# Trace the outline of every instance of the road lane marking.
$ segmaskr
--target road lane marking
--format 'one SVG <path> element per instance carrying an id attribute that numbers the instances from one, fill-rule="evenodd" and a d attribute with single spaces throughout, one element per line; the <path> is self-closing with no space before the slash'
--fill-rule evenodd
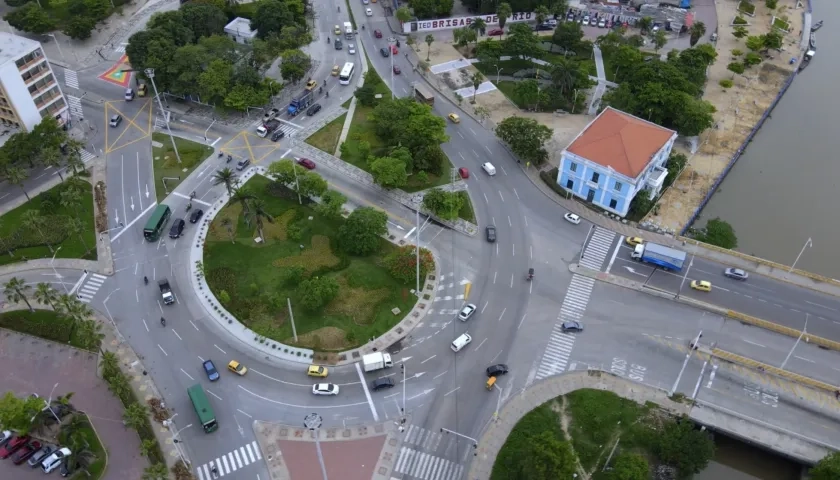
<path id="1" fill-rule="evenodd" d="M 361 402 L 349 404 L 329 406 L 330 405 L 317 405 L 317 407 L 310 405 L 306 405 L 288 404 L 268 398 L 251 391 L 240 385 L 237 385 L 238 388 L 251 395 L 256 398 L 269 402 L 276 405 L 296 408 L 309 409 L 315 408 L 320 409 L 329 409 L 344 408 L 354 406 L 366 405 L 364 404 L 368 402 Z"/>
<path id="2" fill-rule="evenodd" d="M 801 360 L 811 363 L 816 363 L 816 362 L 810 359 L 805 358 L 800 356 L 796 356 L 796 354 L 794 357 Z"/>
<path id="3" fill-rule="evenodd" d="M 498 192 L 502 202 L 504 203 L 504 198 L 501 191 L 499 190 Z"/>
<path id="4" fill-rule="evenodd" d="M 215 394 L 211 391 L 209 389 L 205 389 L 207 392 L 219 400 L 222 401 L 222 398 L 219 396 Z"/>
<path id="5" fill-rule="evenodd" d="M 488 306 L 489 302 L 490 301 L 486 301 L 483 307 L 482 308 L 480 313 L 483 313 L 487 306 Z M 494 282 L 495 284 L 495 279 Z"/>
<path id="6" fill-rule="evenodd" d="M 145 209 L 140 215 L 124 226 L 122 230 L 121 230 L 115 235 L 111 238 L 111 242 L 114 242 L 134 224 L 157 205 L 157 202 L 154 202 Z M 101 234 L 106 232 L 102 232 Z"/>
<path id="7" fill-rule="evenodd" d="M 265 378 L 273 381 L 279 383 L 292 386 L 304 387 L 311 388 L 311 384 L 299 384 L 291 382 L 284 381 L 270 376 L 259 371 L 249 368 L 249 372 L 251 372 L 262 376 Z M 340 386 L 350 385 L 354 385 L 358 382 L 352 382 L 350 383 L 336 384 Z"/>
<path id="8" fill-rule="evenodd" d="M 741 339 L 745 342 L 759 347 L 766 348 L 764 345 L 745 339 Z"/>
<path id="9" fill-rule="evenodd" d="M 445 397 L 455 392 L 459 389 L 460 389 L 460 386 L 450 391 L 444 395 Z"/>
<path id="10" fill-rule="evenodd" d="M 196 198 L 192 198 L 190 202 L 195 202 L 204 205 L 208 207 L 212 206 L 212 204 Z M 185 195 L 178 192 L 172 192 L 173 195 L 186 199 L 190 199 L 190 195 Z"/>
<path id="11" fill-rule="evenodd" d="M 365 395 L 367 399 L 374 421 L 378 421 L 379 417 L 372 399 L 366 382 L 361 368 L 359 362 L 356 362 L 355 365 L 359 378 L 364 390 Z"/>
<path id="12" fill-rule="evenodd" d="M 483 193 L 484 199 L 485 197 L 485 202 L 488 203 L 489 203 L 489 199 L 487 198 L 486 193 Z"/>
<path id="13" fill-rule="evenodd" d="M 502 319 L 506 311 L 506 308 L 504 308 L 499 317 L 498 321 L 500 322 Z"/>
<path id="14" fill-rule="evenodd" d="M 527 314 L 524 314 L 518 325 L 517 330 L 520 329 L 525 320 L 527 316 Z"/>
<path id="15" fill-rule="evenodd" d="M 240 409 L 237 409 L 238 412 L 248 417 L 249 418 L 254 418 L 251 415 L 245 412 Z"/>
<path id="16" fill-rule="evenodd" d="M 433 380 L 435 380 L 441 376 L 442 376 L 448 372 L 448 371 L 449 370 L 445 371 L 439 374 L 434 377 L 433 376 Z"/>
<path id="17" fill-rule="evenodd" d="M 487 145 L 484 145 L 486 150 L 492 155 L 493 153 L 489 148 Z"/>
<path id="18" fill-rule="evenodd" d="M 179 340 L 183 341 L 183 339 L 181 337 L 173 327 L 171 330 L 174 334 Z"/>
<path id="19" fill-rule="evenodd" d="M 180 370 L 192 381 L 196 380 L 188 373 L 182 368 Z"/>
<path id="20" fill-rule="evenodd" d="M 475 351 L 478 351 L 481 347 L 487 340 L 487 338 L 485 338 L 479 345 L 479 346 L 475 348 Z"/>
<path id="21" fill-rule="evenodd" d="M 227 353 L 217 345 L 215 343 L 214 346 L 216 348 L 225 355 L 227 355 Z"/>
<path id="22" fill-rule="evenodd" d="M 431 360 L 436 357 L 436 355 L 432 355 L 432 356 L 421 362 L 421 364 L 423 364 L 430 360 Z"/>
<path id="23" fill-rule="evenodd" d="M 813 302 L 807 301 L 805 303 L 829 310 L 834 311 L 838 311 L 837 309 L 833 308 Z"/>

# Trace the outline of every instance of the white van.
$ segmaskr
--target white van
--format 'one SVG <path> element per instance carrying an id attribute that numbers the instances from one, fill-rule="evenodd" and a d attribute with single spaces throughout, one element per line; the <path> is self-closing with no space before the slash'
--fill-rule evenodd
<path id="1" fill-rule="evenodd" d="M 468 333 L 464 333 L 453 341 L 451 345 L 451 349 L 455 352 L 458 352 L 471 342 L 471 337 Z"/>
<path id="2" fill-rule="evenodd" d="M 353 39 L 354 38 L 354 34 L 352 26 L 353 25 L 349 22 L 344 22 L 343 25 L 345 34 L 345 38 L 349 39 Z"/>
<path id="3" fill-rule="evenodd" d="M 493 176 L 496 174 L 496 170 L 494 166 L 490 162 L 486 162 L 482 164 L 482 167 L 488 175 Z"/>

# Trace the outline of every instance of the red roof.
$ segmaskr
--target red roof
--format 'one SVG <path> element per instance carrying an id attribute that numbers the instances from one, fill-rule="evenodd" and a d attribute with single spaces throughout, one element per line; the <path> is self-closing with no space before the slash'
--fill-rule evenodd
<path id="1" fill-rule="evenodd" d="M 567 151 L 603 166 L 610 167 L 615 171 L 630 178 L 635 178 L 646 168 L 654 154 L 664 146 L 675 132 L 612 108 L 608 107 L 567 147 Z"/>

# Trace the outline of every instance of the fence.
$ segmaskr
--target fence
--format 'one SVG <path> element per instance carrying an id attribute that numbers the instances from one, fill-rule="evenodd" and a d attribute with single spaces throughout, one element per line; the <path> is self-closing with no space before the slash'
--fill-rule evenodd
<path id="1" fill-rule="evenodd" d="M 777 105 L 798 74 L 798 70 L 795 69 L 772 102 L 765 111 L 762 116 L 747 136 L 741 145 L 736 151 L 724 170 L 715 181 L 688 221 L 681 230 L 680 235 L 684 236 L 689 229 L 693 224 L 714 193 L 731 170 L 761 127 Z M 803 27 L 804 25 L 804 17 L 812 12 L 811 0 L 808 0 L 807 7 L 803 13 Z M 804 27 L 802 34 L 806 34 Z"/>

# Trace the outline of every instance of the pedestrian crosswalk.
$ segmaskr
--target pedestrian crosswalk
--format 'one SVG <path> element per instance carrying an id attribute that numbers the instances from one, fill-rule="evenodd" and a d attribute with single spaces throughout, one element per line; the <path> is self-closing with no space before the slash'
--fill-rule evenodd
<path id="1" fill-rule="evenodd" d="M 81 149 L 80 154 L 82 162 L 85 163 L 97 157 L 96 156 L 96 155 L 87 151 L 83 149 Z"/>
<path id="2" fill-rule="evenodd" d="M 423 480 L 459 480 L 463 473 L 464 467 L 452 461 L 423 452 L 414 449 L 409 447 L 403 446 L 400 450 L 394 470 L 396 472 L 405 475 L 403 478 L 413 478 Z"/>
<path id="3" fill-rule="evenodd" d="M 78 77 L 76 71 L 65 68 L 64 73 L 65 82 L 66 86 L 76 89 L 79 89 Z"/>
<path id="4" fill-rule="evenodd" d="M 71 115 L 77 117 L 81 119 L 83 118 L 83 111 L 82 109 L 81 98 L 70 95 L 66 95 L 67 102 Z"/>
<path id="5" fill-rule="evenodd" d="M 220 478 L 230 474 L 262 459 L 257 442 L 253 441 L 200 466 L 196 469 L 199 480 L 209 480 L 215 478 Z M 214 478 L 213 471 L 215 466 L 217 474 Z"/>
<path id="6" fill-rule="evenodd" d="M 616 236 L 615 232 L 596 226 L 593 233 L 582 254 L 579 264 L 585 267 L 600 271 L 604 261 L 610 252 L 612 244 Z"/>
<path id="7" fill-rule="evenodd" d="M 98 274 L 92 274 L 84 283 L 77 293 L 79 300 L 84 303 L 90 303 L 93 297 L 102 286 L 107 278 L 108 277 Z"/>
<path id="8" fill-rule="evenodd" d="M 126 50 L 126 45 L 127 47 L 128 43 L 121 43 L 121 44 L 115 47 L 114 50 L 115 52 L 124 53 Z"/>
<path id="9" fill-rule="evenodd" d="M 581 321 L 585 312 L 595 281 L 591 278 L 578 275 L 573 275 L 558 316 L 558 323 L 554 325 L 546 348 L 534 379 L 540 380 L 563 372 L 567 365 L 574 346 L 575 336 L 563 332 L 561 323 L 569 321 Z"/>

